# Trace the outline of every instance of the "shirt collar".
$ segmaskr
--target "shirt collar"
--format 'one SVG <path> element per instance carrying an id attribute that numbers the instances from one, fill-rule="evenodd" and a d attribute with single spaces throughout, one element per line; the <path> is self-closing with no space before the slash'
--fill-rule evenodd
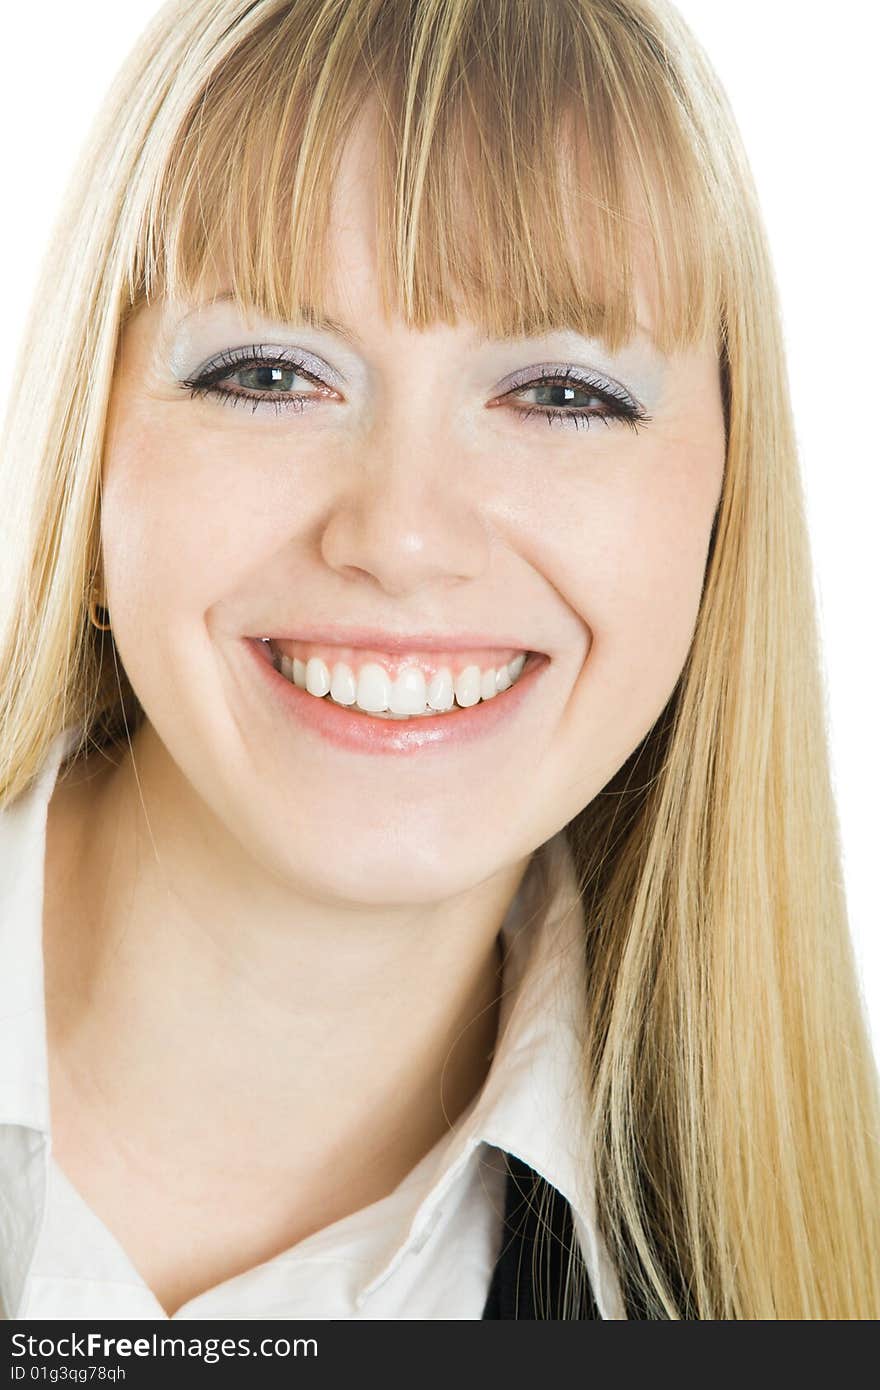
<path id="1" fill-rule="evenodd" d="M 47 808 L 61 763 L 79 737 L 78 725 L 58 734 L 41 769 L 31 786 L 0 814 L 0 1092 L 0 1253 L 0 1297 L 8 1319 L 16 1318 L 46 1210 L 50 1124 L 42 940 L 42 917 Z"/>
<path id="2" fill-rule="evenodd" d="M 47 1135 L 50 1130 L 43 967 L 42 922 L 47 810 L 62 760 L 72 750 L 79 736 L 78 726 L 58 734 L 38 775 L 25 793 L 0 813 L 0 959 L 4 964 L 0 976 L 0 1124 L 20 1124 Z"/>
<path id="3" fill-rule="evenodd" d="M 388 1278 L 410 1249 L 418 1248 L 441 1215 L 443 1201 L 482 1142 L 523 1159 L 568 1200 L 602 1317 L 623 1317 L 617 1283 L 598 1231 L 585 1125 L 576 1130 L 572 1118 L 583 1114 L 586 1071 L 583 918 L 573 863 L 564 830 L 536 849 L 502 924 L 503 984 L 497 1043 L 485 1084 L 436 1152 L 437 1168 L 401 1242 L 397 1237 L 357 1299 L 359 1306 Z M 42 919 L 47 810 L 61 764 L 80 740 L 80 725 L 59 733 L 31 787 L 0 814 L 0 1054 L 0 1151 L 6 1200 L 0 1202 L 0 1244 L 8 1257 L 0 1265 L 0 1296 L 15 1317 L 45 1213 L 50 1126 L 42 938 Z"/>

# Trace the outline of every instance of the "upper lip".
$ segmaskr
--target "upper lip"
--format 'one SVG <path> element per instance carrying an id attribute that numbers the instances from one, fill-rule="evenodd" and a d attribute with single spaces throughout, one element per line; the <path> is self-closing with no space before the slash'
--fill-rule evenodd
<path id="1" fill-rule="evenodd" d="M 258 635 L 275 639 L 358 647 L 389 652 L 444 651 L 486 648 L 508 648 L 523 651 L 536 650 L 516 637 L 493 634 L 437 632 L 429 633 L 410 633 L 390 632 L 375 628 L 344 626 L 323 627 L 298 625 L 295 629 L 282 630 L 266 628 Z"/>

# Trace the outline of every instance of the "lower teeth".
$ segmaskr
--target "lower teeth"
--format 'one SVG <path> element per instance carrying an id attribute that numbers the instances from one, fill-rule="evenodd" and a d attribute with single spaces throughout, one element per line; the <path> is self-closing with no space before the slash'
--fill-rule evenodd
<path id="1" fill-rule="evenodd" d="M 389 711 L 375 712 L 362 710 L 356 705 L 345 705 L 335 700 L 329 694 L 321 698 L 333 703 L 338 707 L 348 709 L 354 712 L 368 717 L 391 720 L 406 720 L 452 713 L 460 710 L 460 706 L 454 705 L 449 711 L 436 711 L 431 708 L 419 713 L 400 714 Z"/>
<path id="2" fill-rule="evenodd" d="M 361 710 L 356 704 L 347 705 L 336 700 L 328 693 L 321 698 L 341 708 L 369 717 L 390 720 L 406 720 L 427 717 L 434 717 L 444 714 L 453 714 L 461 711 L 463 707 L 454 703 L 450 710 L 440 711 L 427 708 L 423 711 L 418 713 L 400 714 L 389 711 L 379 712 Z M 273 663 L 277 672 L 283 675 L 279 665 Z M 485 701 L 479 700 L 478 704 Z"/>

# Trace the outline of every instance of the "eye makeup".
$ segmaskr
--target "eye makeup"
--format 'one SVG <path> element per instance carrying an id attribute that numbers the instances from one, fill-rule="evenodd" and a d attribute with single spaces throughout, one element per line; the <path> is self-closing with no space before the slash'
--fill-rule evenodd
<path id="1" fill-rule="evenodd" d="M 335 392 L 346 389 L 350 377 L 364 376 L 367 368 L 359 357 L 327 331 L 310 325 L 274 324 L 262 319 L 246 323 L 231 302 L 214 301 L 180 319 L 167 347 L 167 360 L 176 382 L 194 398 L 210 398 L 225 405 L 248 406 L 251 412 L 300 412 L 332 401 Z M 599 345 L 565 329 L 536 339 L 506 339 L 490 343 L 487 351 L 499 358 L 499 366 L 517 358 L 521 362 L 532 346 L 567 345 L 578 362 L 536 360 L 503 377 L 492 377 L 490 407 L 505 406 L 509 415 L 523 423 L 536 420 L 586 427 L 591 421 L 627 423 L 634 432 L 653 418 L 649 412 L 661 393 L 664 363 L 648 344 L 634 341 L 612 357 Z M 350 370 L 346 373 L 309 348 L 332 336 L 332 356 Z M 487 348 L 478 345 L 472 355 L 477 362 Z M 523 398 L 536 391 L 540 398 L 531 402 Z M 475 373 L 468 369 L 469 387 Z"/>
<path id="2" fill-rule="evenodd" d="M 172 376 L 179 382 L 192 381 L 205 373 L 223 355 L 241 357 L 245 348 L 262 348 L 265 355 L 287 356 L 309 369 L 326 383 L 342 389 L 358 371 L 359 358 L 350 347 L 324 330 L 306 324 L 300 325 L 276 323 L 261 317 L 245 320 L 230 301 L 218 300 L 185 314 L 166 334 L 162 351 Z M 332 341 L 335 366 L 317 353 L 320 345 Z"/>
<path id="3" fill-rule="evenodd" d="M 317 374 L 320 368 L 306 365 L 314 359 L 292 351 L 273 349 L 263 344 L 222 353 L 192 378 L 182 380 L 179 384 L 192 398 L 213 397 L 222 403 L 236 406 L 250 401 L 252 413 L 268 405 L 278 414 L 286 410 L 304 410 L 314 400 L 326 399 L 334 394 Z M 223 384 L 240 375 L 255 378 L 252 389 L 231 389 Z M 293 393 L 291 387 L 297 378 L 313 387 L 311 391 Z"/>
<path id="4" fill-rule="evenodd" d="M 529 408 L 517 407 L 516 414 L 523 420 L 539 414 L 551 424 L 553 420 L 570 421 L 577 429 L 579 420 L 586 424 L 591 420 L 602 421 L 606 426 L 614 419 L 628 424 L 635 431 L 651 419 L 644 407 L 618 381 L 571 365 L 544 363 L 521 369 L 501 383 L 498 396 L 492 406 L 500 405 L 530 390 L 562 393 L 564 401 L 572 402 L 567 406 L 553 402 Z M 599 402 L 599 410 L 580 407 L 570 399 L 577 394 Z"/>

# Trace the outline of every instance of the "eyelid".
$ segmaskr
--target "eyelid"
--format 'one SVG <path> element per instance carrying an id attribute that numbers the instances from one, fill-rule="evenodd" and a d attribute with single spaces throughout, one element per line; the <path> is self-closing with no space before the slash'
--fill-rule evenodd
<path id="1" fill-rule="evenodd" d="M 292 369 L 303 369 L 325 383 L 343 389 L 343 378 L 324 359 L 300 347 L 274 345 L 269 343 L 254 343 L 224 350 L 208 359 L 187 376 L 187 380 L 194 381 L 224 366 L 231 372 L 252 360 L 267 360 L 283 362 Z"/>
<path id="2" fill-rule="evenodd" d="M 558 377 L 577 384 L 602 390 L 632 405 L 634 411 L 645 412 L 645 406 L 632 392 L 616 379 L 604 373 L 559 362 L 553 363 L 539 363 L 527 368 L 521 369 L 506 378 L 501 385 L 499 393 L 504 396 L 524 387 L 533 384 L 541 377 Z"/>
<path id="3" fill-rule="evenodd" d="M 260 396 L 222 390 L 218 385 L 224 378 L 253 363 L 282 365 L 299 374 L 318 388 L 317 396 L 339 388 L 340 375 L 320 357 L 299 346 L 276 347 L 266 343 L 251 343 L 224 350 L 210 358 L 191 375 L 179 383 L 193 394 L 215 394 L 231 401 L 252 400 L 259 409 Z M 489 403 L 490 407 L 501 405 L 520 390 L 540 385 L 547 381 L 564 382 L 604 397 L 617 404 L 616 416 L 633 421 L 647 422 L 650 417 L 641 402 L 614 377 L 572 364 L 555 362 L 534 364 L 510 374 L 501 384 L 501 391 Z M 536 414 L 552 418 L 557 415 L 588 419 L 588 413 L 574 410 L 548 411 L 536 408 L 520 412 L 526 417 Z M 267 393 L 262 402 L 279 413 L 280 397 L 272 397 Z M 288 398 L 290 403 L 309 399 L 300 394 Z"/>

